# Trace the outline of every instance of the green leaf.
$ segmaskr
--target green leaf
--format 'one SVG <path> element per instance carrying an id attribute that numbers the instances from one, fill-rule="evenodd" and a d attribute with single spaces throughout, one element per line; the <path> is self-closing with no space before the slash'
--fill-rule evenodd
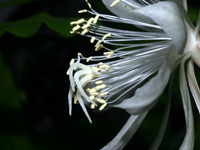
<path id="1" fill-rule="evenodd" d="M 51 29 L 58 33 L 63 35 L 67 37 L 69 37 L 73 36 L 70 32 L 72 28 L 70 24 L 71 21 L 78 20 L 78 18 L 56 18 L 46 13 L 40 13 L 36 15 L 26 19 L 17 21 L 11 22 L 0 23 L 0 37 L 6 32 L 8 32 L 16 36 L 23 38 L 27 38 L 32 36 L 37 33 L 41 26 L 43 22 L 44 23 Z"/>
<path id="2" fill-rule="evenodd" d="M 0 93 L 1 97 L 0 100 L 0 105 L 14 109 L 19 110 L 21 108 L 20 101 L 19 101 L 17 89 L 14 84 L 13 78 L 11 72 L 8 68 L 2 57 L 1 53 L 0 52 L 0 71 L 1 69 L 0 78 Z"/>

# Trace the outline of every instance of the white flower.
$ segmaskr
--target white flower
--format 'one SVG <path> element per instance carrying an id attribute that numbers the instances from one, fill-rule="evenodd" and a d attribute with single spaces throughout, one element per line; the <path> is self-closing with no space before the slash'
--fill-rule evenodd
<path id="1" fill-rule="evenodd" d="M 188 87 L 185 75 L 184 64 L 189 59 L 187 70 L 187 74 L 189 85 L 198 109 L 200 113 L 200 91 L 194 73 L 193 61 L 200 67 L 200 37 L 199 33 L 200 27 L 200 14 L 198 18 L 196 27 L 193 26 L 187 14 L 187 0 L 170 0 L 166 1 L 154 0 L 102 0 L 105 5 L 115 16 L 100 14 L 93 10 L 89 2 L 86 0 L 90 10 L 81 10 L 79 13 L 87 12 L 95 16 L 88 20 L 82 19 L 70 23 L 74 26 L 71 32 L 80 34 L 91 38 L 91 44 L 96 40 L 95 50 L 98 51 L 103 47 L 106 51 L 103 56 L 95 56 L 86 58 L 79 53 L 77 61 L 75 63 L 73 58 L 68 72 L 70 80 L 70 89 L 68 97 L 69 101 L 69 110 L 70 116 L 72 109 L 72 99 L 74 98 L 75 103 L 79 103 L 91 123 L 91 120 L 84 105 L 86 105 L 94 109 L 105 110 L 114 107 L 124 109 L 131 115 L 127 122 L 122 129 L 113 140 L 104 147 L 103 150 L 115 150 L 122 149 L 126 145 L 137 130 L 150 109 L 154 106 L 163 92 L 174 70 L 180 65 L 180 75 L 179 80 L 186 123 L 186 135 L 179 149 L 192 150 L 194 143 L 194 126 L 193 117 Z M 169 112 L 170 101 L 169 99 L 166 109 L 162 124 L 155 140 L 150 149 L 158 149 L 165 130 Z M 120 29 L 96 24 L 98 21 L 107 22 L 115 24 L 119 24 L 119 28 L 127 25 L 135 30 Z M 85 65 L 79 62 L 83 60 L 97 62 L 90 65 Z M 117 49 L 111 49 L 108 45 L 112 45 Z"/>

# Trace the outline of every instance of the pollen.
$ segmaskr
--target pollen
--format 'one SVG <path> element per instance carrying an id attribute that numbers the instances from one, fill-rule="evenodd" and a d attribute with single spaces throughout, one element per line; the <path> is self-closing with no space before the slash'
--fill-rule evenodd
<path id="1" fill-rule="evenodd" d="M 91 109 L 94 109 L 95 107 L 95 105 L 93 104 L 91 104 Z"/>
<path id="2" fill-rule="evenodd" d="M 92 89 L 88 88 L 87 87 L 86 92 L 88 92 Z"/>
<path id="3" fill-rule="evenodd" d="M 78 53 L 79 56 L 83 56 L 82 53 Z"/>
<path id="4" fill-rule="evenodd" d="M 120 2 L 120 0 L 116 0 L 109 6 L 112 7 L 116 5 L 116 4 Z"/>
<path id="5" fill-rule="evenodd" d="M 70 26 L 71 25 L 77 24 L 77 21 L 74 21 L 70 22 Z"/>
<path id="6" fill-rule="evenodd" d="M 78 24 L 77 26 L 76 26 L 71 30 L 75 31 L 81 28 L 80 27 Z"/>
<path id="7" fill-rule="evenodd" d="M 100 94 L 97 92 L 93 92 L 95 93 L 90 93 L 91 96 L 96 96 Z"/>
<path id="8" fill-rule="evenodd" d="M 96 90 L 99 90 L 105 88 L 107 86 L 104 84 L 100 85 L 99 84 L 96 88 Z"/>
<path id="9" fill-rule="evenodd" d="M 98 19 L 100 15 L 98 14 L 97 14 L 94 19 L 93 22 L 95 24 L 96 24 Z"/>
<path id="10" fill-rule="evenodd" d="M 99 96 L 99 97 L 104 96 L 108 94 L 108 92 L 102 92 L 104 93 L 100 93 Z"/>
<path id="11" fill-rule="evenodd" d="M 95 84 L 100 84 L 104 82 L 103 80 L 98 80 L 100 81 L 96 81 Z"/>
<path id="12" fill-rule="evenodd" d="M 85 61 L 88 62 L 94 58 L 92 56 L 90 57 Z"/>
<path id="13" fill-rule="evenodd" d="M 102 71 L 98 68 L 94 66 L 92 66 L 92 69 L 98 72 Z"/>
<path id="14" fill-rule="evenodd" d="M 86 2 L 89 8 L 91 8 L 91 4 L 87 1 L 89 0 L 86 0 Z"/>
<path id="15" fill-rule="evenodd" d="M 70 64 L 69 62 L 70 66 L 74 63 L 74 61 L 76 60 L 72 59 L 71 58 Z"/>
<path id="16" fill-rule="evenodd" d="M 105 52 L 102 54 L 107 55 L 111 55 L 115 52 L 111 51 L 113 52 Z"/>
<path id="17" fill-rule="evenodd" d="M 97 101 L 102 104 L 106 103 L 106 101 L 102 99 L 98 98 L 97 97 Z"/>
<path id="18" fill-rule="evenodd" d="M 100 111 L 104 109 L 107 105 L 107 103 L 104 103 L 99 109 Z"/>
<path id="19" fill-rule="evenodd" d="M 82 19 L 80 19 L 75 23 L 79 24 L 84 22 L 85 21 L 82 17 Z"/>
<path id="20" fill-rule="evenodd" d="M 111 55 L 109 55 L 105 58 L 107 59 L 111 57 Z"/>
<path id="21" fill-rule="evenodd" d="M 95 51 L 99 51 L 100 49 L 104 47 L 101 43 L 100 45 L 98 45 L 95 49 Z"/>
<path id="22" fill-rule="evenodd" d="M 92 23 L 94 19 L 94 18 L 90 18 L 87 23 L 90 27 L 91 22 Z"/>
<path id="23" fill-rule="evenodd" d="M 85 29 L 80 33 L 83 35 L 90 31 L 89 29 Z"/>
<path id="24" fill-rule="evenodd" d="M 83 10 L 79 10 L 78 13 L 86 13 L 88 11 L 85 9 Z"/>
<path id="25" fill-rule="evenodd" d="M 99 66 L 103 65 L 103 62 L 99 62 L 98 65 Z"/>
<path id="26" fill-rule="evenodd" d="M 89 93 L 94 93 L 98 90 L 95 89 L 91 89 L 90 91 L 89 89 Z"/>
<path id="27" fill-rule="evenodd" d="M 109 34 L 105 34 L 102 39 L 102 41 L 106 39 L 107 37 L 111 36 L 111 33 L 107 33 Z"/>
<path id="28" fill-rule="evenodd" d="M 90 96 L 90 99 L 93 100 L 96 98 L 94 96 Z"/>
<path id="29" fill-rule="evenodd" d="M 95 47 L 99 47 L 97 46 L 100 45 L 102 41 L 103 40 L 99 40 L 96 44 Z"/>
<path id="30" fill-rule="evenodd" d="M 92 37 L 90 41 L 92 43 L 95 41 L 95 37 Z"/>
<path id="31" fill-rule="evenodd" d="M 86 24 L 80 28 L 84 29 L 87 29 L 89 26 L 90 25 Z"/>

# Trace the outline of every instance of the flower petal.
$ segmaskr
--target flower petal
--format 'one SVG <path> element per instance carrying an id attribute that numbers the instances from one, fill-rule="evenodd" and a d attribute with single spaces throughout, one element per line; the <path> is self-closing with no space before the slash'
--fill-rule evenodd
<path id="1" fill-rule="evenodd" d="M 180 57 L 180 55 L 178 55 L 178 49 L 174 46 L 172 46 L 166 59 L 166 60 L 159 71 L 157 75 L 143 86 L 142 87 L 137 89 L 133 97 L 126 99 L 120 103 L 119 104 L 111 105 L 114 107 L 118 107 L 124 109 L 131 114 L 134 115 L 147 111 L 153 107 L 164 90 L 168 82 L 170 76 L 174 68 L 177 64 Z"/>
<path id="2" fill-rule="evenodd" d="M 186 55 L 183 59 L 181 63 L 180 70 L 179 79 L 180 87 L 182 98 L 183 106 L 185 115 L 186 125 L 186 134 L 182 144 L 181 145 L 180 150 L 193 150 L 194 142 L 194 125 L 192 109 L 191 105 L 190 98 L 185 75 L 184 66 L 185 61 L 190 57 L 190 55 Z"/>
<path id="3" fill-rule="evenodd" d="M 191 91 L 194 99 L 196 103 L 196 105 L 198 109 L 198 110 L 200 114 L 200 92 L 198 84 L 195 76 L 194 69 L 194 62 L 191 60 L 190 60 L 187 67 L 187 76 L 190 88 Z"/>
<path id="4" fill-rule="evenodd" d="M 133 11 L 136 9 L 142 7 L 142 5 L 132 0 L 125 0 L 121 1 L 114 6 L 112 7 L 109 6 L 113 3 L 114 0 L 102 0 L 105 5 L 111 12 L 120 17 L 129 19 L 137 21 L 139 21 L 151 24 L 155 24 L 152 20 L 136 12 Z"/>
<path id="5" fill-rule="evenodd" d="M 140 126 L 141 124 L 148 112 L 144 112 L 143 114 L 137 115 L 131 115 L 127 122 L 126 123 L 120 131 L 111 142 L 109 142 L 106 146 L 101 149 L 102 150 L 118 150 L 123 149 L 130 140 Z"/>
<path id="6" fill-rule="evenodd" d="M 72 102 L 73 92 L 71 88 L 72 87 L 70 87 L 68 95 L 68 100 L 69 110 L 69 114 L 71 117 L 72 113 Z"/>
<path id="7" fill-rule="evenodd" d="M 158 25 L 160 25 L 167 35 L 171 38 L 173 42 L 180 51 L 181 52 L 183 51 L 185 44 L 187 36 L 187 34 L 185 26 L 180 13 L 179 9 L 175 3 L 173 2 L 158 2 L 158 3 L 146 6 L 136 10 L 135 11 L 154 20 Z M 168 17 L 163 17 L 166 16 Z"/>

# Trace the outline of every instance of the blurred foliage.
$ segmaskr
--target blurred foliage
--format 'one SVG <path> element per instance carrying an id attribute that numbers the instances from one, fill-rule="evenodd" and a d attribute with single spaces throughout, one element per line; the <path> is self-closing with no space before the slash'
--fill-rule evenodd
<path id="1" fill-rule="evenodd" d="M 91 150 L 101 148 L 113 138 L 119 131 L 129 117 L 127 113 L 122 110 L 115 109 L 96 114 L 89 110 L 93 123 L 94 124 L 90 125 L 82 112 L 80 106 L 73 106 L 73 117 L 69 117 L 68 112 L 67 98 L 69 82 L 65 74 L 71 58 L 76 56 L 79 51 L 88 55 L 94 55 L 93 47 L 87 38 L 77 36 L 76 38 L 70 33 L 71 27 L 70 22 L 89 15 L 77 14 L 78 10 L 83 9 L 87 6 L 84 0 L 7 0 L 0 0 L 0 19 L 4 17 L 0 22 L 0 97 L 0 116 L 1 120 L 0 129 L 0 150 L 62 150 L 66 149 L 73 150 L 87 149 Z M 164 139 L 161 145 L 161 149 L 177 149 L 183 139 L 185 131 L 185 124 L 177 74 L 175 80 L 173 88 L 172 107 L 170 113 L 169 121 Z M 136 134 L 126 147 L 125 149 L 147 149 L 151 144 L 156 135 L 161 122 L 166 100 L 166 91 L 156 105 L 150 112 Z M 193 101 L 194 115 L 196 129 L 195 150 L 200 146 L 198 142 L 200 136 L 200 122 L 198 112 Z M 198 1 L 190 1 L 189 8 L 189 17 L 195 23 L 199 9 L 199 5 L 194 4 Z M 90 1 L 93 7 L 102 13 L 110 13 L 104 6 L 101 1 Z M 200 82 L 200 77 L 199 68 L 195 67 L 197 79 Z"/>

